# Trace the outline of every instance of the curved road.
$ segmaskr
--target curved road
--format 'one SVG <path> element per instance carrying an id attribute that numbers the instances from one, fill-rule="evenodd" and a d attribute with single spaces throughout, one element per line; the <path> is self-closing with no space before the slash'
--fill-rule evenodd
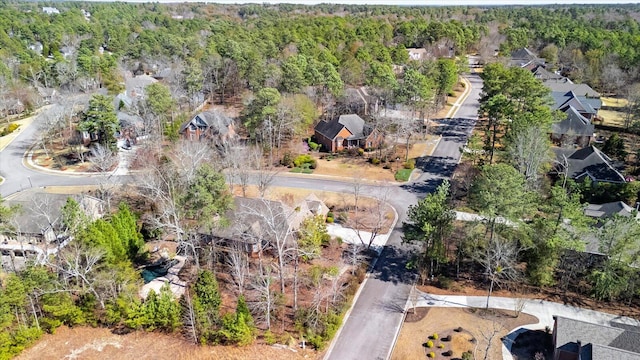
<path id="1" fill-rule="evenodd" d="M 420 197 L 433 191 L 442 180 L 450 177 L 459 161 L 461 149 L 474 126 L 478 111 L 478 100 L 482 85 L 480 78 L 474 74 L 467 77 L 472 86 L 469 95 L 459 107 L 455 118 L 443 119 L 436 130 L 443 136 L 431 157 L 419 158 L 415 166 L 422 171 L 418 180 L 399 186 L 383 186 L 390 192 L 388 201 L 398 212 L 398 221 L 374 268 L 363 286 L 348 318 L 326 355 L 327 359 L 343 360 L 358 359 L 385 359 L 389 357 L 398 330 L 401 324 L 413 277 L 405 267 L 411 248 L 402 244 L 401 237 L 402 226 L 408 206 L 416 203 Z M 6 179 L 0 187 L 0 195 L 4 197 L 30 187 L 87 185 L 96 183 L 102 175 L 86 176 L 61 175 L 36 171 L 25 166 L 23 162 L 24 155 L 36 138 L 38 130 L 37 119 L 8 146 L 0 154 L 0 175 Z M 353 183 L 349 181 L 330 180 L 310 177 L 306 178 L 282 176 L 274 180 L 273 185 L 349 193 L 353 193 Z M 362 193 L 373 197 L 381 193 L 381 186 L 363 186 Z"/>

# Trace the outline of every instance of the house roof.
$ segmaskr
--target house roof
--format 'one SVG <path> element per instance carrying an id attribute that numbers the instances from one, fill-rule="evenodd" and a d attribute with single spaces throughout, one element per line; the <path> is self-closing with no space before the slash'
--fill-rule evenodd
<path id="1" fill-rule="evenodd" d="M 591 124 L 590 120 L 580 114 L 573 106 L 569 105 L 566 111 L 567 117 L 562 121 L 552 124 L 552 134 L 570 134 L 576 136 L 593 136 L 595 129 L 595 125 Z"/>
<path id="2" fill-rule="evenodd" d="M 602 105 L 602 101 L 598 98 L 591 98 L 584 96 L 580 96 L 571 91 L 567 92 L 558 92 L 554 91 L 551 94 L 554 104 L 551 109 L 565 111 L 571 106 L 572 107 L 581 113 L 596 114 Z"/>
<path id="3" fill-rule="evenodd" d="M 564 78 L 563 76 L 547 70 L 543 65 L 537 64 L 532 70 L 533 75 L 536 79 L 545 80 L 560 80 Z"/>
<path id="4" fill-rule="evenodd" d="M 581 355 L 582 359 L 621 359 L 615 354 L 623 354 L 625 359 L 640 359 L 640 328 L 634 326 L 626 325 L 622 326 L 618 324 L 614 323 L 607 325 L 596 324 L 555 315 L 555 348 L 574 353 L 578 353 L 578 347 L 577 342 L 580 341 L 582 346 Z"/>
<path id="5" fill-rule="evenodd" d="M 564 93 L 573 92 L 577 96 L 582 96 L 592 98 L 598 98 L 602 95 L 593 89 L 587 84 L 575 84 L 570 81 L 544 81 L 544 85 L 548 87 L 552 92 Z"/>
<path id="6" fill-rule="evenodd" d="M 184 132 L 187 127 L 191 126 L 203 129 L 211 129 L 214 134 L 225 135 L 229 132 L 229 126 L 233 123 L 233 119 L 218 111 L 208 111 L 206 112 L 202 112 L 196 115 L 190 120 L 182 124 L 179 131 L 180 133 Z"/>
<path id="7" fill-rule="evenodd" d="M 54 228 L 61 228 L 61 219 L 62 209 L 68 198 L 74 198 L 80 205 L 87 215 L 94 219 L 102 216 L 102 201 L 94 197 L 86 195 L 77 196 L 77 195 L 64 194 L 44 193 L 35 189 L 32 189 L 20 192 L 10 198 L 5 200 L 5 205 L 9 206 L 18 205 L 20 210 L 13 220 L 17 229 L 20 233 L 35 234 L 43 234 L 52 224 Z"/>
<path id="8" fill-rule="evenodd" d="M 511 54 L 511 58 L 515 60 L 517 59 L 530 60 L 537 58 L 537 55 L 528 49 L 526 48 L 515 49 Z"/>
<path id="9" fill-rule="evenodd" d="M 322 200 L 319 199 L 316 195 L 312 193 L 312 194 L 308 195 L 304 200 L 309 210 L 313 215 L 318 216 L 325 216 L 329 213 L 329 209 Z"/>
<path id="10" fill-rule="evenodd" d="M 555 151 L 560 163 L 564 163 L 565 156 L 568 164 L 568 169 L 567 173 L 568 177 L 575 179 L 582 179 L 588 175 L 592 180 L 601 182 L 622 183 L 626 182 L 624 176 L 613 166 L 612 161 L 608 156 L 593 146 L 589 146 L 584 148 L 576 150 L 571 150 L 556 148 Z"/>
<path id="11" fill-rule="evenodd" d="M 627 216 L 631 216 L 635 209 L 632 207 L 621 201 L 617 201 L 601 204 L 588 204 L 585 209 L 585 215 L 596 218 L 606 218 L 611 217 L 615 215 Z"/>
<path id="12" fill-rule="evenodd" d="M 132 73 L 128 71 L 124 73 L 125 83 L 125 90 L 127 95 L 131 97 L 136 96 L 143 96 L 145 88 L 150 85 L 158 82 L 158 80 L 148 75 L 144 74 L 136 76 L 132 76 Z"/>
<path id="13" fill-rule="evenodd" d="M 370 126 L 366 125 L 363 119 L 359 116 L 355 114 L 348 114 L 346 115 L 342 115 L 329 121 L 321 121 L 316 125 L 315 130 L 329 139 L 334 140 L 343 128 L 345 128 L 349 131 L 351 135 L 345 139 L 350 140 L 356 140 L 364 138 L 370 134 L 374 129 Z"/>
<path id="14" fill-rule="evenodd" d="M 144 121 L 141 117 L 137 115 L 133 115 L 119 110 L 116 114 L 118 120 L 121 128 L 130 127 L 135 127 L 140 128 L 144 127 Z"/>
<path id="15" fill-rule="evenodd" d="M 310 216 L 319 215 L 307 205 L 319 201 L 325 209 L 327 207 L 316 197 L 309 197 L 298 204 L 294 208 L 287 205 L 281 201 L 276 201 L 264 199 L 240 197 L 234 197 L 234 207 L 224 214 L 230 225 L 224 228 L 217 228 L 212 231 L 213 235 L 221 238 L 230 239 L 240 239 L 249 242 L 256 242 L 260 239 L 270 241 L 277 233 L 282 235 L 286 233 L 289 226 L 293 230 L 297 230 L 305 219 Z"/>

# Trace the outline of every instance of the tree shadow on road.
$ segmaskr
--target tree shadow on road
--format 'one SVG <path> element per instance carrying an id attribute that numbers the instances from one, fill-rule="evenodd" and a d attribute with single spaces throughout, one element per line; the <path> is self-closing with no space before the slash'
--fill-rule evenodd
<path id="1" fill-rule="evenodd" d="M 410 257 L 410 254 L 408 250 L 396 245 L 392 245 L 390 246 L 385 246 L 377 264 L 371 273 L 371 276 L 386 282 L 410 284 L 412 283 L 414 276 L 413 272 L 407 269 L 406 266 L 407 262 Z"/>

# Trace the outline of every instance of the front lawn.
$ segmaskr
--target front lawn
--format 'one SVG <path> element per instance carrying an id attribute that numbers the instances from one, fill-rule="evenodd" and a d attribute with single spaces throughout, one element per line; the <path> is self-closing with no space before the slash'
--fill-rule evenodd
<path id="1" fill-rule="evenodd" d="M 298 173 L 309 174 L 313 173 L 313 169 L 307 168 L 295 167 L 291 169 L 290 172 L 294 173 Z"/>
<path id="2" fill-rule="evenodd" d="M 397 181 L 401 181 L 405 182 L 408 181 L 411 175 L 412 171 L 412 169 L 399 169 L 395 174 L 395 180 Z"/>

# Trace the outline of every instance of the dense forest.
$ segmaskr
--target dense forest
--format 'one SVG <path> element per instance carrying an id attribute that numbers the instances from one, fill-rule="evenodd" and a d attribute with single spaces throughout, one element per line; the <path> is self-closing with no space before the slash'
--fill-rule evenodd
<path id="1" fill-rule="evenodd" d="M 117 89 L 119 74 L 114 70 L 123 63 L 132 71 L 137 65 L 148 71 L 161 71 L 168 67 L 185 71 L 184 91 L 190 93 L 207 84 L 209 92 L 220 94 L 234 94 L 245 88 L 256 91 L 267 86 L 291 93 L 300 92 L 304 86 L 322 84 L 334 95 L 339 94 L 343 84 L 394 88 L 395 84 L 393 66 L 407 63 L 406 47 L 451 47 L 457 55 L 478 52 L 488 60 L 498 50 L 507 57 L 510 50 L 527 46 L 542 51 L 541 55 L 577 80 L 589 83 L 597 89 L 609 84 L 604 68 L 613 67 L 629 81 L 635 80 L 640 59 L 640 31 L 637 20 L 639 8 L 631 5 L 612 8 L 604 6 L 497 7 L 483 8 L 451 7 L 436 8 L 375 6 L 371 7 L 324 5 L 313 7 L 289 5 L 256 5 L 236 6 L 75 3 L 56 3 L 58 13 L 46 14 L 37 3 L 5 3 L 0 10 L 0 52 L 4 91 L 20 83 L 40 84 L 47 87 L 75 88 L 99 83 Z"/>
<path id="2" fill-rule="evenodd" d="M 459 276 L 460 270 L 477 270 L 492 287 L 521 281 L 523 262 L 528 283 L 587 293 L 601 300 L 632 300 L 637 292 L 638 275 L 630 270 L 635 259 L 626 255 L 635 244 L 632 237 L 640 232 L 637 224 L 618 217 L 598 232 L 600 243 L 609 242 L 607 257 L 594 269 L 576 268 L 566 249 L 581 250 L 577 238 L 591 225 L 582 213 L 582 203 L 604 195 L 633 202 L 637 199 L 637 186 L 599 187 L 547 178 L 550 167 L 548 129 L 557 118 L 546 102 L 549 91 L 526 70 L 504 66 L 512 51 L 527 46 L 542 56 L 551 69 L 607 94 L 622 95 L 640 79 L 640 5 L 617 6 L 473 7 L 434 7 L 181 4 L 177 5 L 79 2 L 36 3 L 3 1 L 0 8 L 0 115 L 16 115 L 12 104 L 19 100 L 29 112 L 48 102 L 47 90 L 54 89 L 65 98 L 107 90 L 108 94 L 93 95 L 84 113 L 75 113 L 73 102 L 60 101 L 69 112 L 45 124 L 40 145 L 44 150 L 79 122 L 77 129 L 103 134 L 94 149 L 114 149 L 113 130 L 119 126 L 110 96 L 122 93 L 126 73 L 155 75 L 161 82 L 146 86 L 144 97 L 128 110 L 144 118 L 146 131 L 158 137 L 156 153 L 144 158 L 146 178 L 138 184 L 139 198 L 132 202 L 154 214 L 135 213 L 124 203 L 103 220 L 89 221 L 81 216 L 71 200 L 64 209 L 64 228 L 78 240 L 65 250 L 68 257 L 4 277 L 0 298 L 0 358 L 10 358 L 42 334 L 61 325 L 86 324 L 172 332 L 180 328 L 191 341 L 204 344 L 251 344 L 260 331 L 266 344 L 275 342 L 270 323 L 285 319 L 316 348 L 322 348 L 335 333 L 363 272 L 359 270 L 348 284 L 324 281 L 337 269 L 307 264 L 328 244 L 324 220 L 305 223 L 299 247 L 283 250 L 270 266 L 259 266 L 261 287 L 252 283 L 254 298 L 244 298 L 246 283 L 239 284 L 234 311 L 223 313 L 215 268 L 211 247 L 192 241 L 191 235 L 219 220 L 233 202 L 221 169 L 227 167 L 227 176 L 249 177 L 233 166 L 244 167 L 281 164 L 292 154 L 279 153 L 281 139 L 306 138 L 313 122 L 348 105 L 347 90 L 364 86 L 385 108 L 404 108 L 423 116 L 442 106 L 467 67 L 465 55 L 477 54 L 484 66 L 481 114 L 487 128 L 468 143 L 482 151 L 470 154 L 472 166 L 463 197 L 467 205 L 488 220 L 466 226 L 458 244 L 447 244 L 454 230 L 451 184 L 447 182 L 409 211 L 403 239 L 422 244 L 422 253 L 411 261 L 424 280 L 435 275 Z M 192 248 L 185 250 L 196 265 L 192 285 L 178 304 L 166 287 L 141 302 L 136 291 L 142 282 L 135 268 L 150 255 L 143 250 L 143 242 L 163 231 Z M 205 99 L 211 104 L 239 104 L 244 136 L 263 142 L 257 153 L 233 153 L 234 147 L 203 150 L 178 143 L 178 128 Z M 18 210 L 0 206 L 0 231 L 11 231 L 9 219 Z M 431 57 L 424 61 L 410 61 L 409 48 L 425 48 Z M 309 289 L 313 302 L 297 307 L 298 286 Z M 284 268 L 296 275 L 296 285 L 285 288 Z M 303 285 L 297 284 L 299 266 L 307 268 Z M 403 125 L 393 122 L 384 130 L 400 132 Z M 243 271 L 249 268 L 246 257 L 235 259 Z M 227 157 L 214 166 L 209 162 L 220 153 Z M 383 121 L 371 115 L 366 121 Z M 589 279 L 585 291 L 581 279 Z"/>

